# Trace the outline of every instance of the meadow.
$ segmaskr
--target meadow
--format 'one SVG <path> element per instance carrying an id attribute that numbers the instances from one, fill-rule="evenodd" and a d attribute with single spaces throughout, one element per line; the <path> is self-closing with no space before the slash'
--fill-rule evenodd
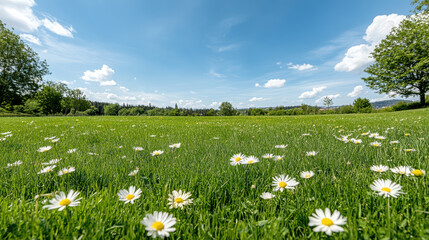
<path id="1" fill-rule="evenodd" d="M 429 170 L 429 110 L 425 109 L 399 112 L 371 114 L 263 117 L 42 117 L 0 118 L 0 163 L 0 239 L 146 239 L 148 233 L 141 221 L 154 211 L 170 213 L 176 218 L 175 231 L 170 232 L 170 239 L 382 239 L 425 239 L 429 238 L 429 181 L 426 175 L 421 176 L 397 174 L 389 170 L 381 173 L 369 170 L 374 165 L 384 165 L 389 167 L 408 166 L 414 169 Z M 343 232 L 335 232 L 330 236 L 309 226 L 309 218 L 317 210 L 326 208 L 339 211 L 347 220 Z M 79 191 L 81 199 L 77 206 L 68 206 L 63 210 L 44 208 L 56 193 L 63 192 L 67 194 L 70 190 Z M 376 179 L 389 179 L 403 187 L 397 197 L 383 197 L 369 187 Z M 170 209 L 168 197 L 175 190 L 190 192 L 193 202 L 180 208 Z M 273 191 L 273 178 L 282 174 L 287 175 L 300 183 L 295 188 Z M 120 201 L 117 193 L 131 186 L 142 189 L 141 195 L 133 204 Z M 258 157 L 259 163 L 232 165 L 230 159 L 237 153 Z M 309 179 L 300 177 L 301 171 L 313 171 L 314 175 Z M 70 166 L 76 170 L 58 177 L 59 171 Z M 281 160 L 263 159 L 263 154 L 283 156 Z M 265 191 L 274 195 L 271 199 L 260 198 Z M 56 165 L 52 171 L 41 173 L 42 168 Z M 43 146 L 52 146 L 50 150 L 43 152 L 37 151 Z M 163 150 L 162 154 L 151 156 L 154 150 Z M 168 147 L 179 142 L 180 148 Z M 134 176 L 128 176 L 133 170 L 138 170 Z M 307 156 L 312 150 L 316 152 L 314 156 Z M 363 140 L 354 142 L 350 138 Z M 376 147 L 372 142 L 380 142 Z M 47 164 L 54 159 L 62 159 Z"/>

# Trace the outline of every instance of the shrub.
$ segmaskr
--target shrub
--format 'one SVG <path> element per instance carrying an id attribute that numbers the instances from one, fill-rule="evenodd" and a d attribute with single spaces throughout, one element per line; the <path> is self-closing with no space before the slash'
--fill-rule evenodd
<path id="1" fill-rule="evenodd" d="M 408 106 L 406 102 L 405 101 L 401 101 L 397 103 L 392 106 L 392 108 L 394 111 L 398 111 L 407 110 L 408 108 Z"/>

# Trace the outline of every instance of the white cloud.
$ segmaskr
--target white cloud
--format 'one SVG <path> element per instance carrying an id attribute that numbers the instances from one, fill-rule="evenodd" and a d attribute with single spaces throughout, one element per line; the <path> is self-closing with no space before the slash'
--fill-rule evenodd
<path id="1" fill-rule="evenodd" d="M 388 93 L 383 96 L 384 97 L 379 98 L 375 98 L 370 100 L 370 102 L 375 102 L 388 100 L 395 99 L 395 96 L 398 95 L 394 92 L 392 91 Z"/>
<path id="2" fill-rule="evenodd" d="M 235 49 L 239 47 L 241 45 L 235 44 L 229 44 L 231 45 L 222 46 L 217 48 L 218 53 L 219 52 L 223 52 Z"/>
<path id="3" fill-rule="evenodd" d="M 347 96 L 351 97 L 355 97 L 359 95 L 361 92 L 362 94 L 363 88 L 363 86 L 359 85 L 357 86 L 355 86 L 352 92 L 348 93 Z"/>
<path id="4" fill-rule="evenodd" d="M 101 69 L 96 69 L 93 71 L 88 70 L 84 72 L 84 74 L 81 78 L 84 80 L 89 81 L 96 82 L 100 83 L 100 86 L 113 86 L 117 84 L 114 80 L 111 79 L 115 71 L 106 65 L 104 63 Z"/>
<path id="5" fill-rule="evenodd" d="M 376 16 L 366 30 L 366 35 L 362 38 L 368 43 L 354 46 L 348 49 L 342 61 L 335 65 L 335 71 L 343 71 L 348 72 L 360 70 L 370 64 L 374 61 L 370 55 L 370 54 L 381 41 L 389 34 L 393 27 L 399 26 L 399 23 L 406 17 L 403 15 L 392 14 L 388 15 L 382 15 Z"/>
<path id="6" fill-rule="evenodd" d="M 121 88 L 119 89 L 125 92 L 128 92 L 129 90 L 129 89 L 123 86 L 118 87 Z"/>
<path id="7" fill-rule="evenodd" d="M 283 87 L 286 81 L 285 79 L 271 79 L 269 80 L 265 83 L 263 87 L 266 88 L 278 88 Z M 258 82 L 257 84 L 256 82 L 255 87 L 261 87 L 261 86 Z"/>
<path id="8" fill-rule="evenodd" d="M 217 101 L 213 102 L 208 106 L 212 107 L 216 107 L 216 108 L 220 106 L 221 103 L 219 102 L 215 102 Z"/>
<path id="9" fill-rule="evenodd" d="M 66 28 L 59 23 L 55 20 L 50 20 L 46 18 L 42 20 L 40 19 L 34 14 L 32 8 L 37 5 L 34 0 L 1 0 L 0 5 L 0 14 L 2 21 L 19 31 L 27 33 L 34 32 L 42 26 L 59 35 L 67 37 L 73 37 L 72 32 L 74 31 L 71 26 Z"/>
<path id="10" fill-rule="evenodd" d="M 68 85 L 73 84 L 77 81 L 74 80 L 69 82 L 64 80 L 62 80 L 58 82 Z"/>
<path id="11" fill-rule="evenodd" d="M 211 75 L 217 78 L 222 78 L 226 76 L 220 73 L 218 73 L 213 69 L 211 69 L 209 73 Z"/>
<path id="12" fill-rule="evenodd" d="M 73 34 L 72 33 L 74 30 L 72 26 L 66 28 L 60 24 L 55 20 L 52 20 L 52 21 L 46 18 L 42 20 L 43 25 L 48 29 L 53 32 L 59 35 L 71 38 L 73 38 Z"/>
<path id="13" fill-rule="evenodd" d="M 262 101 L 267 100 L 261 97 L 254 97 L 250 99 L 249 98 L 249 102 L 250 102 Z"/>
<path id="14" fill-rule="evenodd" d="M 327 88 L 323 86 L 321 87 L 312 88 L 312 90 L 310 91 L 303 92 L 299 97 L 300 99 L 305 98 L 314 98 L 317 94 L 321 92 L 325 89 Z"/>
<path id="15" fill-rule="evenodd" d="M 19 36 L 24 40 L 37 45 L 41 46 L 41 44 L 40 39 L 30 34 L 20 34 Z"/>
<path id="16" fill-rule="evenodd" d="M 319 103 L 323 102 L 323 100 L 327 97 L 331 99 L 334 99 L 340 97 L 340 94 L 336 94 L 334 95 L 327 95 L 320 98 L 315 101 L 315 103 Z"/>
<path id="17" fill-rule="evenodd" d="M 297 65 L 287 64 L 290 66 L 287 68 L 291 69 L 295 69 L 300 71 L 309 70 L 316 70 L 318 69 L 314 66 L 310 64 L 300 64 L 302 65 L 296 64 Z"/>
<path id="18" fill-rule="evenodd" d="M 96 101 L 114 103 L 119 103 L 140 104 L 144 104 L 146 105 L 150 103 L 154 104 L 154 100 L 157 106 L 161 106 L 166 101 L 165 97 L 161 94 L 155 94 L 140 92 L 128 93 L 124 95 L 120 93 L 113 93 L 105 91 L 103 92 L 96 92 L 92 91 L 87 88 L 77 87 L 86 95 L 88 99 Z"/>

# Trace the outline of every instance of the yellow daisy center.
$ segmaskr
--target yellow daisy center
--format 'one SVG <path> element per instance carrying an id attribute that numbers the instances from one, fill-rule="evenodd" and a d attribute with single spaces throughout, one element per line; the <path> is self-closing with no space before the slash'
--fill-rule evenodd
<path id="1" fill-rule="evenodd" d="M 284 188 L 288 185 L 283 181 L 282 181 L 280 182 L 279 183 L 279 187 Z"/>
<path id="2" fill-rule="evenodd" d="M 164 229 L 164 224 L 161 222 L 157 221 L 153 223 L 152 226 L 155 230 L 160 231 Z"/>
<path id="3" fill-rule="evenodd" d="M 383 187 L 381 190 L 385 192 L 386 192 L 390 193 L 391 191 L 391 189 L 387 187 Z"/>
<path id="4" fill-rule="evenodd" d="M 416 169 L 411 172 L 416 176 L 423 176 L 424 175 L 423 171 Z"/>
<path id="5" fill-rule="evenodd" d="M 157 152 L 153 155 L 159 155 L 159 152 Z"/>
<path id="6" fill-rule="evenodd" d="M 327 218 L 323 218 L 321 221 L 322 224 L 326 226 L 332 226 L 334 223 L 331 219 Z"/>
<path id="7" fill-rule="evenodd" d="M 312 175 L 308 174 L 304 177 L 306 178 L 310 178 L 311 176 Z"/>
<path id="8" fill-rule="evenodd" d="M 48 150 L 47 149 L 43 149 L 42 152 L 47 152 Z"/>
<path id="9" fill-rule="evenodd" d="M 65 169 L 64 173 L 68 173 L 67 169 L 66 171 Z"/>
<path id="10" fill-rule="evenodd" d="M 255 161 L 251 160 L 249 161 L 247 162 L 249 163 L 253 163 Z"/>
<path id="11" fill-rule="evenodd" d="M 241 157 L 236 157 L 235 160 L 237 162 L 242 160 Z"/>
<path id="12" fill-rule="evenodd" d="M 379 169 L 376 171 L 381 172 L 383 171 L 383 169 Z"/>
<path id="13" fill-rule="evenodd" d="M 375 147 L 376 145 L 376 147 L 380 145 L 378 144 L 374 144 Z"/>
<path id="14" fill-rule="evenodd" d="M 128 194 L 126 197 L 127 200 L 130 200 L 134 198 L 135 196 L 132 194 Z"/>
<path id="15" fill-rule="evenodd" d="M 399 171 L 399 174 L 405 174 L 405 172 L 403 171 Z"/>
<path id="16" fill-rule="evenodd" d="M 175 202 L 180 204 L 181 203 L 184 201 L 182 198 L 179 197 L 175 199 Z"/>
<path id="17" fill-rule="evenodd" d="M 59 202 L 60 207 L 61 206 L 66 206 L 70 204 L 71 202 L 72 201 L 66 198 L 62 200 Z"/>

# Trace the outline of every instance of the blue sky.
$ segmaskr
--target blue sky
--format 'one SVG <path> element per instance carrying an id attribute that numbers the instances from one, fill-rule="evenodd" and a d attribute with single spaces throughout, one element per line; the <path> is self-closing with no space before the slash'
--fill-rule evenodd
<path id="1" fill-rule="evenodd" d="M 384 94 L 379 95 L 367 88 L 361 78 L 365 76 L 363 69 L 373 61 L 368 55 L 391 29 L 399 23 L 413 9 L 408 0 L 319 1 L 280 0 L 276 1 L 143 1 L 139 0 L 115 1 L 83 0 L 65 1 L 1 0 L 0 5 L 0 19 L 15 30 L 49 64 L 51 73 L 46 80 L 65 82 L 72 88 L 80 88 L 92 100 L 136 104 L 149 104 L 160 106 L 173 106 L 176 102 L 180 107 L 195 108 L 216 108 L 220 102 L 229 101 L 237 108 L 307 104 L 323 106 L 321 100 L 325 95 L 333 98 L 334 105 L 351 104 L 356 97 L 364 97 L 374 100 L 388 99 L 392 96 Z"/>

